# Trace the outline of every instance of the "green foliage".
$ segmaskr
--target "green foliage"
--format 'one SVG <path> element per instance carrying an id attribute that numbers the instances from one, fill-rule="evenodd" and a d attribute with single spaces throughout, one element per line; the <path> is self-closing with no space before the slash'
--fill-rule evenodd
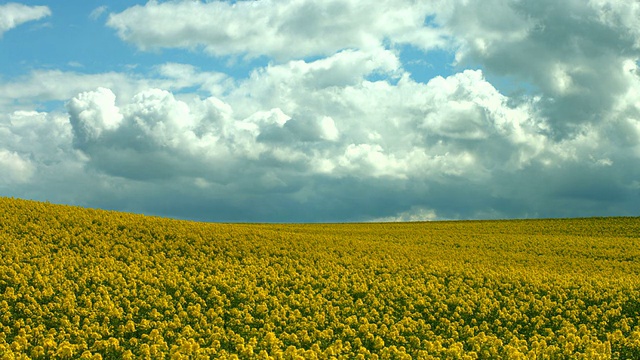
<path id="1" fill-rule="evenodd" d="M 118 359 L 122 358 L 323 359 L 509 359 L 640 358 L 640 218 L 368 224 L 264 225 L 198 223 L 0 198 L 0 359 L 49 358 Z"/>

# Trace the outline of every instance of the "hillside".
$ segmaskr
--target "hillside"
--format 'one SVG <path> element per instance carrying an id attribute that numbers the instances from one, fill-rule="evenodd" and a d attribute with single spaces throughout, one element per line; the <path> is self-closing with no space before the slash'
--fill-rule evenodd
<path id="1" fill-rule="evenodd" d="M 408 223 L 284 225 L 270 224 L 205 224 L 5 198 L 0 198 L 0 358 L 154 358 L 313 358 L 364 359 L 589 358 L 640 358 L 640 218 L 616 218 Z"/>

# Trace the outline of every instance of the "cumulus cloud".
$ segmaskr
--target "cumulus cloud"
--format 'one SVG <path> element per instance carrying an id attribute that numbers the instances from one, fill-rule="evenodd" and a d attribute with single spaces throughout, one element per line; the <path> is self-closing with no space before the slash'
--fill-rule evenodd
<path id="1" fill-rule="evenodd" d="M 31 178 L 34 172 L 34 167 L 29 160 L 24 158 L 15 152 L 11 152 L 5 149 L 0 149 L 0 175 L 0 183 L 6 184 L 26 182 Z"/>
<path id="2" fill-rule="evenodd" d="M 386 38 L 399 43 L 410 43 L 427 50 L 444 44 L 442 34 L 436 29 L 425 26 L 425 19 L 435 11 L 429 5 L 410 1 L 378 1 L 375 6 L 360 0 L 337 0 L 319 2 L 307 0 L 286 2 L 272 1 L 206 2 L 194 1 L 150 2 L 127 9 L 120 13 L 111 14 L 107 24 L 114 29 L 123 40 L 136 44 L 140 49 L 167 48 L 203 48 L 207 53 L 218 56 L 243 55 L 254 57 L 265 55 L 282 60 L 321 55 L 330 55 L 344 48 L 358 48 L 363 49 L 379 46 Z"/>
<path id="3" fill-rule="evenodd" d="M 289 2 L 257 1 L 248 2 L 152 1 L 109 16 L 108 24 L 123 39 L 143 49 L 186 48 L 219 57 L 267 57 L 266 63 L 240 78 L 179 63 L 160 63 L 145 73 L 116 72 L 97 74 L 38 70 L 0 85 L 0 170 L 4 170 L 0 185 L 19 193 L 48 198 L 44 184 L 48 184 L 64 202 L 157 214 L 220 221 L 404 221 L 468 218 L 614 215 L 630 215 L 639 212 L 640 100 L 638 5 L 627 1 L 435 1 L 425 5 L 410 1 L 382 2 L 373 7 L 356 0 L 315 3 L 301 0 Z M 427 60 L 433 47 L 452 50 L 456 63 L 451 74 L 420 82 L 406 69 L 399 44 L 421 48 Z M 38 104 L 52 100 L 66 103 L 65 112 L 38 110 Z"/>
<path id="4" fill-rule="evenodd" d="M 598 123 L 608 116 L 618 98 L 629 89 L 629 75 L 626 71 L 629 61 L 636 62 L 640 54 L 638 24 L 638 5 L 632 2 L 620 1 L 521 1 L 517 2 L 496 0 L 489 2 L 453 2 L 440 16 L 440 20 L 455 37 L 460 44 L 455 57 L 460 65 L 480 64 L 488 73 L 514 78 L 519 83 L 528 83 L 542 95 L 540 108 L 552 124 L 556 137 L 575 135 L 584 123 Z"/>
<path id="5" fill-rule="evenodd" d="M 6 194 L 13 194 L 29 198 L 52 199 L 75 198 L 72 189 L 66 193 L 52 194 L 49 190 L 58 188 L 57 183 L 76 183 L 83 175 L 71 180 L 66 177 L 73 173 L 72 168 L 78 169 L 83 159 L 71 147 L 72 135 L 67 116 L 61 113 L 49 113 L 33 111 L 0 112 L 0 188 Z M 26 193 L 22 193 L 20 189 L 32 189 Z M 36 193 L 40 193 L 41 197 L 37 197 Z"/>
<path id="6" fill-rule="evenodd" d="M 72 99 L 68 104 L 68 109 L 70 117 L 70 121 L 79 144 L 85 144 L 95 140 L 100 137 L 103 131 L 115 130 L 119 125 L 122 120 L 122 116 L 119 112 L 115 105 L 115 96 L 111 90 L 104 88 L 99 88 L 94 92 L 82 93 Z"/>
<path id="7" fill-rule="evenodd" d="M 122 98 L 129 99 L 141 91 L 151 88 L 159 88 L 182 93 L 185 89 L 194 90 L 209 94 L 221 94 L 227 91 L 233 83 L 227 75 L 216 72 L 199 71 L 194 65 L 171 63 L 166 63 L 155 66 L 151 69 L 148 76 L 126 72 L 84 73 L 73 71 L 49 70 L 34 70 L 29 73 L 4 82 L 0 82 L 0 106 L 13 110 L 35 109 L 38 104 L 45 102 L 60 102 L 61 105 L 81 92 L 91 91 L 100 87 L 111 90 Z"/>
<path id="8" fill-rule="evenodd" d="M 101 87 L 116 89 L 131 95 L 142 87 L 150 86 L 143 79 L 139 84 L 135 78 L 122 73 L 110 72 L 112 73 L 88 74 L 55 70 L 35 70 L 30 73 L 19 77 L 13 80 L 0 83 L 0 103 L 10 104 L 15 103 L 28 103 L 51 101 L 66 101 L 81 92 Z"/>
<path id="9" fill-rule="evenodd" d="M 0 116 L 0 142 L 14 151 L 23 154 L 29 154 L 29 157 L 35 160 L 50 163 L 55 162 L 61 151 L 65 151 L 70 147 L 69 145 L 72 138 L 71 129 L 67 115 L 60 113 L 52 113 L 33 111 L 15 111 Z"/>
<path id="10" fill-rule="evenodd" d="M 372 62 L 371 53 L 350 51 L 310 62 L 296 60 L 280 65 L 272 65 L 240 82 L 223 97 L 178 97 L 171 92 L 153 88 L 141 91 L 128 99 L 118 99 L 110 89 L 98 89 L 78 94 L 67 105 L 73 130 L 75 147 L 86 155 L 88 167 L 103 174 L 137 181 L 191 181 L 190 189 L 220 196 L 229 192 L 240 193 L 268 208 L 288 203 L 291 209 L 304 208 L 321 193 L 339 197 L 356 192 L 344 184 L 357 184 L 365 197 L 367 188 L 391 186 L 406 189 L 409 183 L 416 183 L 420 191 L 433 187 L 447 188 L 456 182 L 481 187 L 491 182 L 495 171 L 507 173 L 547 162 L 557 165 L 567 148 L 576 144 L 556 144 L 547 137 L 547 123 L 534 112 L 535 102 L 513 104 L 485 79 L 481 71 L 465 71 L 446 78 L 438 77 L 425 84 L 416 82 L 402 72 L 392 53 L 381 51 L 390 59 Z M 430 196 L 423 199 L 410 196 L 401 200 L 385 214 L 378 209 L 362 210 L 372 218 L 405 217 L 406 208 L 430 208 Z M 331 72 L 334 67 L 350 76 L 338 83 L 316 76 L 318 70 Z M 367 80 L 370 74 L 381 71 L 401 78 L 396 82 Z M 323 210 L 327 220 L 332 207 L 325 204 Z M 268 204 L 277 193 L 279 201 Z M 458 216 L 450 210 L 444 216 Z M 386 189 L 388 196 L 399 195 Z M 361 213 L 357 219 L 367 219 Z"/>
<path id="11" fill-rule="evenodd" d="M 17 3 L 9 3 L 0 5 L 0 37 L 7 31 L 12 29 L 24 23 L 31 21 L 38 20 L 51 15 L 51 10 L 46 6 L 29 6 Z"/>

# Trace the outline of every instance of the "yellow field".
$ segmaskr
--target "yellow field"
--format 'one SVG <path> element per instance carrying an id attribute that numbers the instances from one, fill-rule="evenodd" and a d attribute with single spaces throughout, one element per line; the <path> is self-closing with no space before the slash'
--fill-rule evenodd
<path id="1" fill-rule="evenodd" d="M 640 218 L 317 225 L 206 224 L 0 198 L 0 358 L 213 358 L 428 359 L 561 358 L 640 358 Z"/>

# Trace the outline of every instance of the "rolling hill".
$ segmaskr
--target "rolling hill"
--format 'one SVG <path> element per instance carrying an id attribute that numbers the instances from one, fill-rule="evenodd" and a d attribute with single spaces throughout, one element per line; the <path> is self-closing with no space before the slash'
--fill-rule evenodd
<path id="1" fill-rule="evenodd" d="M 611 358 L 640 358 L 640 218 L 599 218 L 579 219 L 339 224 L 233 224 L 199 223 L 0 197 L 0 359 L 55 358 L 115 359 L 119 358 L 364 359 Z"/>

